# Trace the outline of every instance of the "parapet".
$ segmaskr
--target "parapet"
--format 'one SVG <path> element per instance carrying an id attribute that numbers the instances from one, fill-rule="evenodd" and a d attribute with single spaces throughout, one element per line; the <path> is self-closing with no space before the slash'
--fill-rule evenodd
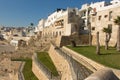
<path id="1" fill-rule="evenodd" d="M 108 69 L 101 69 L 97 71 L 91 75 L 87 78 L 84 80 L 119 80 L 119 78 L 114 74 L 112 70 Z"/>

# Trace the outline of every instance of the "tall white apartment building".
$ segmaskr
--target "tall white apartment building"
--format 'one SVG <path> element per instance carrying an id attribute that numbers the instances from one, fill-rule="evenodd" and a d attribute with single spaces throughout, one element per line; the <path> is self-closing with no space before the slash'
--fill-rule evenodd
<path id="1" fill-rule="evenodd" d="M 79 27 L 80 23 L 80 19 L 78 15 L 78 9 L 76 8 L 68 8 L 66 9 L 57 9 L 55 12 L 48 16 L 49 17 L 45 20 L 41 19 L 39 22 L 38 27 L 37 26 L 38 31 L 42 31 L 42 37 L 51 37 L 64 36 L 68 36 L 76 32 L 80 32 L 78 31 L 80 26 Z"/>
<path id="2" fill-rule="evenodd" d="M 111 46 L 115 46 L 115 45 L 117 41 L 117 33 L 118 25 L 115 25 L 114 20 L 115 18 L 116 20 L 117 16 L 120 16 L 120 0 L 113 0 L 109 3 L 104 3 L 106 2 L 100 3 L 99 1 L 98 5 L 99 4 L 97 7 L 97 3 L 91 4 L 91 7 L 95 8 L 96 10 L 95 14 L 91 15 L 90 18 L 91 16 L 90 23 L 91 21 L 92 37 L 93 37 L 92 42 L 94 44 L 96 44 L 96 32 L 99 31 L 100 35 L 100 43 L 101 45 L 105 45 L 105 33 L 103 32 L 103 28 L 106 27 L 106 28 L 108 27 L 112 29 L 111 38 L 109 44 Z"/>
<path id="3" fill-rule="evenodd" d="M 92 35 L 92 41 L 93 45 L 96 45 L 96 32 L 98 32 L 99 30 L 100 36 L 100 44 L 103 45 L 105 44 L 105 33 L 101 30 L 105 27 L 109 27 L 113 30 L 112 31 L 110 42 L 110 45 L 113 46 L 116 44 L 117 38 L 117 27 L 118 29 L 117 25 L 114 24 L 114 19 L 118 16 L 120 16 L 120 0 L 113 0 L 109 2 L 102 1 L 100 2 L 90 3 L 92 4 L 86 4 L 82 5 L 81 9 L 79 11 L 79 15 L 83 21 L 83 24 L 81 26 L 84 30 L 88 30 L 88 34 L 90 32 Z"/>

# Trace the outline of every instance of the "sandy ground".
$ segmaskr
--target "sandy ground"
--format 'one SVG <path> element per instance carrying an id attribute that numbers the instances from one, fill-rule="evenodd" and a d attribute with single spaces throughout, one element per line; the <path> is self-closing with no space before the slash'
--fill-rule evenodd
<path id="1" fill-rule="evenodd" d="M 12 61 L 8 58 L 5 58 L 1 60 L 0 63 L 0 80 L 17 80 L 18 76 L 17 77 L 18 73 L 18 72 L 21 62 L 16 61 Z"/>
<path id="2" fill-rule="evenodd" d="M 5 52 L 14 52 L 15 50 L 15 48 L 7 43 L 8 42 L 2 41 L 0 41 L 0 53 Z"/>

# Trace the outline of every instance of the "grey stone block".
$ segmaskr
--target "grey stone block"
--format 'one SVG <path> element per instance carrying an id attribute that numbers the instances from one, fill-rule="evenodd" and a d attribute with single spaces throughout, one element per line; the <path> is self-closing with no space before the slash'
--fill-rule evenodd
<path id="1" fill-rule="evenodd" d="M 112 70 L 108 69 L 101 69 L 97 71 L 91 75 L 87 78 L 84 80 L 119 80 L 119 78 L 114 74 Z"/>

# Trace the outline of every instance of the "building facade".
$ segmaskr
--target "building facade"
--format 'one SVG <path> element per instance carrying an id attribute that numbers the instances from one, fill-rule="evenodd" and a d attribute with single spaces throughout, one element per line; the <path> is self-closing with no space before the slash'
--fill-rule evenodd
<path id="1" fill-rule="evenodd" d="M 100 2 L 90 3 L 92 4 L 86 4 L 82 5 L 81 9 L 79 11 L 79 15 L 83 21 L 83 23 L 81 25 L 82 30 L 83 28 L 82 32 L 83 30 L 82 34 L 85 34 L 86 32 L 84 31 L 88 31 L 87 32 L 87 34 L 91 34 L 92 36 L 91 38 L 93 46 L 94 45 L 96 45 L 96 33 L 99 32 L 100 39 L 99 40 L 101 45 L 105 45 L 105 39 L 106 37 L 104 31 L 103 33 L 103 28 L 108 28 L 108 27 L 112 29 L 111 37 L 110 42 L 109 41 L 110 46 L 115 46 L 117 41 L 117 31 L 118 27 L 119 26 L 115 25 L 114 20 L 115 18 L 116 20 L 117 16 L 120 16 L 120 0 L 113 0 L 109 2 L 102 1 Z"/>
<path id="2" fill-rule="evenodd" d="M 61 36 L 71 36 L 72 34 L 79 33 L 77 34 L 81 35 L 85 34 L 90 36 L 91 35 L 91 41 L 94 46 L 95 44 L 96 46 L 96 33 L 99 32 L 100 39 L 100 43 L 101 45 L 105 45 L 105 33 L 103 32 L 103 28 L 108 27 L 112 29 L 111 37 L 110 42 L 109 41 L 110 46 L 114 46 L 116 44 L 117 38 L 117 30 L 118 26 L 114 24 L 114 19 L 118 17 L 116 16 L 120 16 L 120 0 L 113 0 L 109 2 L 101 1 L 102 2 L 97 2 L 89 4 L 83 4 L 81 8 L 81 9 L 78 10 L 77 8 L 67 8 L 66 10 L 64 9 L 58 9 L 53 13 L 50 15 L 49 15 L 47 19 L 41 19 L 39 22 L 38 27 L 36 27 L 36 31 L 40 31 L 41 33 L 41 37 L 43 37 L 47 38 L 47 37 L 51 38 Z M 90 40 L 88 40 L 86 41 L 90 41 Z M 87 37 L 86 39 L 88 39 Z"/>
<path id="3" fill-rule="evenodd" d="M 80 18 L 78 14 L 78 9 L 76 8 L 67 8 L 69 9 L 64 10 L 66 9 L 57 9 L 55 12 L 48 16 L 49 17 L 45 20 L 41 19 L 39 22 L 37 29 L 37 30 L 42 32 L 42 37 L 52 37 L 65 36 L 69 36 L 74 33 L 76 32 L 80 32 L 77 30 L 79 30 L 80 24 Z"/>
<path id="4" fill-rule="evenodd" d="M 117 16 L 120 16 L 120 0 L 112 0 L 109 4 L 104 2 L 99 3 L 98 2 L 98 6 L 94 6 L 97 5 L 97 3 L 93 4 L 91 4 L 91 6 L 94 10 L 95 8 L 95 10 L 94 14 L 91 14 L 90 17 L 91 28 L 92 32 L 91 30 L 92 38 L 92 42 L 95 46 L 96 44 L 96 33 L 99 32 L 100 40 L 99 40 L 101 45 L 105 45 L 105 39 L 106 37 L 104 31 L 103 33 L 103 28 L 111 28 L 112 30 L 110 42 L 109 41 L 110 46 L 115 46 L 117 41 L 117 33 L 118 25 L 115 25 L 114 20 L 115 18 L 116 20 Z"/>

